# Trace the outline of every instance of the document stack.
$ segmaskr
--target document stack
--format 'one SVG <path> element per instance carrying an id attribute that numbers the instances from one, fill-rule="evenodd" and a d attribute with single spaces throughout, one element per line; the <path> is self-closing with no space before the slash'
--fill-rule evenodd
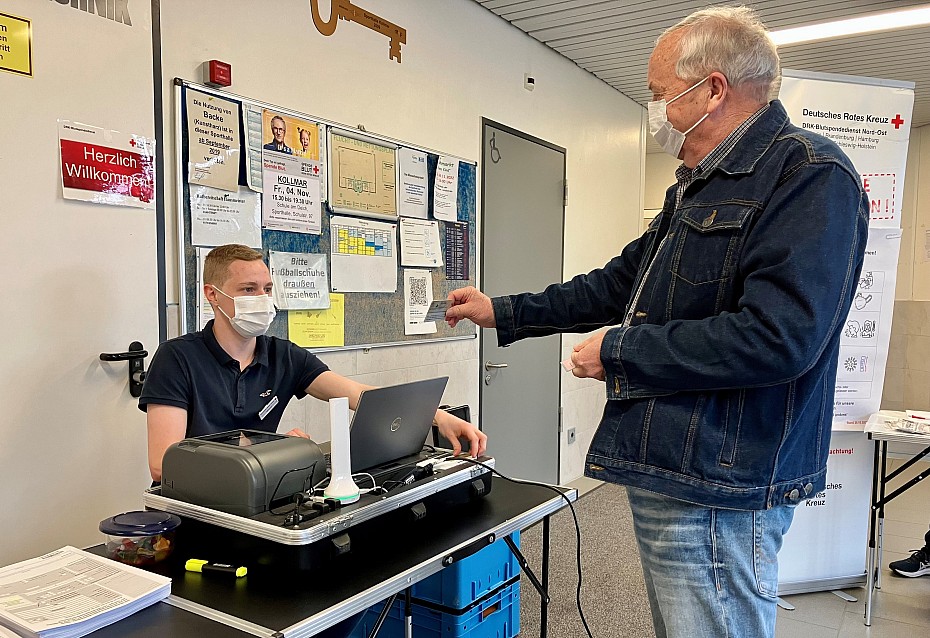
<path id="1" fill-rule="evenodd" d="M 0 636 L 4 627 L 23 637 L 32 638 L 77 638 L 124 618 L 168 596 L 171 582 L 168 578 L 126 565 L 68 546 L 43 556 L 0 568 Z"/>

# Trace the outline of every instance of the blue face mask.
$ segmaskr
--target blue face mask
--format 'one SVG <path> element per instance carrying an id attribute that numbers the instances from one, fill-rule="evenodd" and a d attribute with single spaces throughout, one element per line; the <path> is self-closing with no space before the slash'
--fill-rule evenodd
<path id="1" fill-rule="evenodd" d="M 688 93 L 705 82 L 709 78 L 704 78 L 670 100 L 657 100 L 648 102 L 647 107 L 649 120 L 650 132 L 658 144 L 662 147 L 664 151 L 677 158 L 678 158 L 687 134 L 692 131 L 710 115 L 707 113 L 685 132 L 678 131 L 668 120 L 666 109 L 667 105 Z"/>

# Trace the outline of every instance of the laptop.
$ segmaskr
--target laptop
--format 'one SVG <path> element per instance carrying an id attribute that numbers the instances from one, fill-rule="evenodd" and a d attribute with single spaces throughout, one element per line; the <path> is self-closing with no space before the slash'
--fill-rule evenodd
<path id="1" fill-rule="evenodd" d="M 417 381 L 363 391 L 350 426 L 350 445 L 351 465 L 353 473 L 364 472 L 372 473 L 376 480 L 402 466 L 430 458 L 430 454 L 421 455 L 449 377 Z M 331 448 L 331 442 L 324 442 L 321 447 L 328 461 Z"/>

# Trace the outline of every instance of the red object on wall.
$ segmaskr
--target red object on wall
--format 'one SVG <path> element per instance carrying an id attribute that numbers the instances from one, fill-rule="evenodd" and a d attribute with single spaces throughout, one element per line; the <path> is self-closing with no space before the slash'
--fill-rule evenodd
<path id="1" fill-rule="evenodd" d="M 231 84 L 231 64 L 216 60 L 210 60 L 204 63 L 204 83 L 210 86 L 217 87 L 229 87 Z"/>

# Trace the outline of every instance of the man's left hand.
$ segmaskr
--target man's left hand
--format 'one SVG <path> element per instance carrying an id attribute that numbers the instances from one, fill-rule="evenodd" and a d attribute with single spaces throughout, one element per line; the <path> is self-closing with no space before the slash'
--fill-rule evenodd
<path id="1" fill-rule="evenodd" d="M 574 376 L 581 378 L 593 378 L 601 381 L 605 380 L 605 371 L 602 364 L 600 352 L 605 333 L 602 331 L 575 345 L 571 358 L 574 367 L 571 371 Z"/>
<path id="2" fill-rule="evenodd" d="M 298 428 L 294 428 L 286 433 L 287 436 L 292 436 L 309 439 L 312 438 L 302 430 Z"/>
<path id="3" fill-rule="evenodd" d="M 443 410 L 437 410 L 435 420 L 441 435 L 451 443 L 453 453 L 457 455 L 462 452 L 459 437 L 467 438 L 470 443 L 468 454 L 476 458 L 486 451 L 487 436 L 473 425 Z"/>

